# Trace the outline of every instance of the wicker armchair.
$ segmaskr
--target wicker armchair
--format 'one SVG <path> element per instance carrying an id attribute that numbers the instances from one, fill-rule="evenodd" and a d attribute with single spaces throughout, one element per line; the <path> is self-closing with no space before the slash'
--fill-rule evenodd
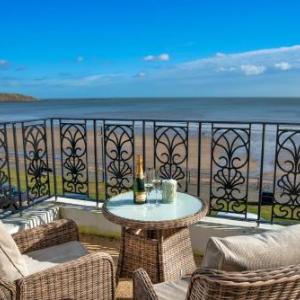
<path id="1" fill-rule="evenodd" d="M 63 263 L 40 272 L 34 273 L 28 276 L 12 282 L 0 278 L 0 300 L 12 300 L 16 299 L 29 300 L 55 300 L 80 299 L 84 300 L 107 299 L 115 299 L 115 282 L 113 262 L 110 256 L 104 253 L 95 253 L 86 255 L 74 260 Z M 12 236 L 23 254 L 31 251 L 38 250 L 65 243 L 79 240 L 78 230 L 76 225 L 73 221 L 62 219 L 46 225 L 23 231 Z"/>
<path id="2" fill-rule="evenodd" d="M 162 296 L 159 295 L 159 289 L 163 289 L 166 283 L 152 285 L 150 278 L 143 269 L 136 270 L 134 274 L 134 299 L 139 300 L 157 300 L 164 299 L 177 300 L 181 299 L 192 300 L 244 300 L 252 300 L 256 299 L 265 300 L 293 300 L 300 299 L 300 265 L 293 265 L 295 266 L 284 267 L 272 270 L 263 270 L 247 272 L 229 272 L 207 269 L 197 270 L 192 276 L 185 295 L 176 292 L 176 297 L 167 298 L 166 295 Z"/>

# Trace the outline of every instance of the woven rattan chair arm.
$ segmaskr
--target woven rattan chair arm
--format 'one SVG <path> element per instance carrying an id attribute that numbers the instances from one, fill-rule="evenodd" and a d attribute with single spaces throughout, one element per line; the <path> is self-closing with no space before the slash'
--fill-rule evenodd
<path id="1" fill-rule="evenodd" d="M 252 282 L 274 280 L 278 280 L 287 279 L 291 277 L 298 276 L 300 275 L 300 265 L 291 265 L 287 266 L 269 269 L 263 269 L 252 271 L 231 272 L 219 270 L 209 269 L 197 269 L 193 274 L 193 276 L 198 274 L 204 277 L 206 276 L 213 280 L 232 281 L 239 283 L 246 282 Z"/>
<path id="2" fill-rule="evenodd" d="M 209 300 L 216 299 L 221 300 L 240 299 L 255 300 L 253 299 L 270 300 L 289 299 L 293 300 L 300 299 L 300 264 L 291 266 L 274 269 L 240 272 L 227 272 L 218 270 L 206 269 L 200 269 L 194 272 L 186 299 L 193 300 L 198 299 Z"/>
<path id="3" fill-rule="evenodd" d="M 87 255 L 75 260 L 53 267 L 41 272 L 35 273 L 22 279 L 16 281 L 17 288 L 19 292 L 20 299 L 25 300 L 56 300 L 69 299 L 84 300 L 88 299 L 111 300 L 115 300 L 115 279 L 113 262 L 111 257 L 107 254 L 99 252 Z"/>
<path id="4" fill-rule="evenodd" d="M 134 270 L 133 279 L 133 290 L 134 300 L 158 300 L 158 297 L 154 290 L 152 283 L 146 271 L 145 270 L 140 268 L 135 271 Z"/>
<path id="5" fill-rule="evenodd" d="M 16 288 L 15 284 L 2 278 L 0 278 L 0 299 L 3 300 L 12 300 L 16 299 Z"/>
<path id="6" fill-rule="evenodd" d="M 23 253 L 48 247 L 75 240 L 79 240 L 78 228 L 75 222 L 71 220 L 65 219 L 61 219 L 50 223 L 39 226 L 32 229 L 24 230 L 20 232 L 13 235 L 13 237 L 19 248 L 22 254 Z"/>

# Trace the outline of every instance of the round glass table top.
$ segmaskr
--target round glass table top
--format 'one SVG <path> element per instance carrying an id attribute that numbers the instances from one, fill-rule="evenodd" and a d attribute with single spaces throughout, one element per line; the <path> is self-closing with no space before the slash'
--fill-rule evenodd
<path id="1" fill-rule="evenodd" d="M 126 192 L 113 197 L 106 202 L 103 209 L 111 216 L 117 217 L 116 219 L 108 218 L 112 221 L 123 225 L 122 219 L 126 219 L 131 221 L 144 222 L 156 222 L 161 223 L 185 219 L 190 217 L 194 217 L 205 210 L 204 203 L 198 198 L 188 194 L 177 192 L 177 199 L 171 203 L 165 203 L 161 202 L 161 194 L 158 194 L 158 204 L 156 204 L 155 196 L 155 192 L 150 193 L 148 196 L 148 202 L 144 204 L 135 204 L 133 201 L 133 191 L 129 192 Z"/>

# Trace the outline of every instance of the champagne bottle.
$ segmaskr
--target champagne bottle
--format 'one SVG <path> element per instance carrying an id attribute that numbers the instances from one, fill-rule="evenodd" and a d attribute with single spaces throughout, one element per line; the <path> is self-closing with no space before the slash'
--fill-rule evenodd
<path id="1" fill-rule="evenodd" d="M 134 203 L 139 204 L 144 204 L 146 201 L 146 195 L 144 179 L 143 164 L 143 160 L 140 154 L 139 156 L 138 154 L 137 158 L 135 175 L 134 186 Z"/>

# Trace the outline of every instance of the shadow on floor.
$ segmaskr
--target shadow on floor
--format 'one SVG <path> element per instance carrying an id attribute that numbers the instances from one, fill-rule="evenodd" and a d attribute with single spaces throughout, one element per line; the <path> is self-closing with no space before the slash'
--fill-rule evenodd
<path id="1" fill-rule="evenodd" d="M 105 252 L 111 255 L 116 267 L 119 254 L 119 240 L 110 238 L 106 238 L 88 234 L 80 234 L 80 238 L 81 242 L 85 245 L 89 252 L 96 252 L 98 251 Z M 117 289 L 117 300 L 125 300 L 132 299 L 132 281 L 128 279 L 120 279 Z M 198 267 L 201 262 L 201 256 L 195 256 L 195 260 Z"/>

